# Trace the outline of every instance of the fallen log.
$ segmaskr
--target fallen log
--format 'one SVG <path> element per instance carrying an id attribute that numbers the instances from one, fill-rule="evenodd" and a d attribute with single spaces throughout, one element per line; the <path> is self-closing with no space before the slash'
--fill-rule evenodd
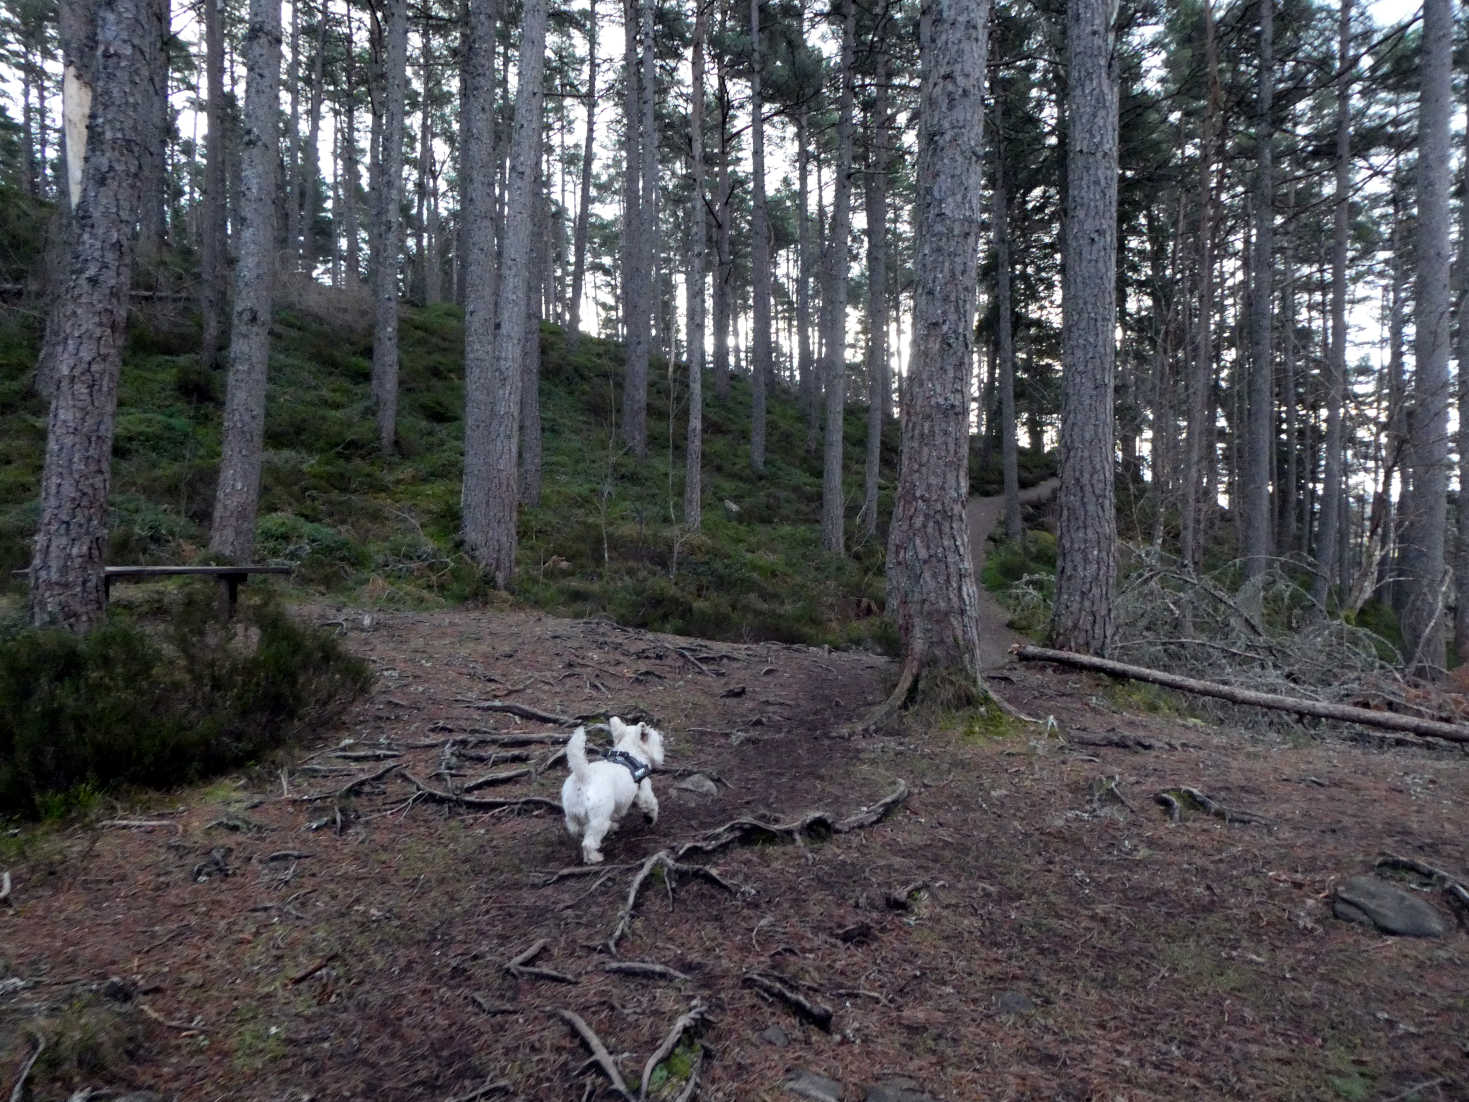
<path id="1" fill-rule="evenodd" d="M 1459 743 L 1469 743 L 1469 728 L 1433 719 L 1256 691 L 1072 652 L 1021 644 L 1012 647 L 1012 653 L 1021 661 L 1045 661 L 1099 672 L 1114 676 L 1156 684 L 1181 691 L 1274 710 L 1397 731 Z"/>

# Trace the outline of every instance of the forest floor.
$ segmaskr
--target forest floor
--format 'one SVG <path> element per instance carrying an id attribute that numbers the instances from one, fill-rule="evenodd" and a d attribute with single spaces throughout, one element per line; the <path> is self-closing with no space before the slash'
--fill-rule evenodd
<path id="1" fill-rule="evenodd" d="M 380 614 L 312 606 L 301 614 L 337 625 L 377 672 L 376 690 L 279 773 L 242 775 L 65 829 L 9 840 L 10 898 L 0 906 L 0 1097 L 62 1099 L 79 1087 L 135 1088 L 178 1099 L 570 1100 L 619 1097 L 562 1011 L 583 1020 L 636 1097 L 646 1060 L 696 1003 L 705 1016 L 653 1075 L 648 1097 L 720 1099 L 1344 1099 L 1469 1099 L 1469 938 L 1460 924 L 1439 940 L 1388 938 L 1331 917 L 1331 888 L 1389 851 L 1465 873 L 1469 764 L 1461 752 L 1346 738 L 1322 727 L 1280 736 L 1137 709 L 1143 698 L 1103 679 L 1050 667 L 1010 666 L 992 672 L 992 686 L 1027 714 L 1054 717 L 1060 734 L 952 717 L 853 739 L 843 725 L 883 698 L 897 674 L 890 659 L 800 646 L 712 643 L 515 610 Z M 560 716 L 647 717 L 668 732 L 668 770 L 654 779 L 663 812 L 653 827 L 632 815 L 604 846 L 608 864 L 584 876 L 555 809 L 473 802 L 557 797 L 565 768 L 551 759 L 568 728 L 498 710 L 505 703 Z M 1186 784 L 1264 822 L 1167 815 L 1154 794 Z M 643 861 L 701 839 L 672 872 L 656 867 L 628 906 Z M 678 975 L 610 972 L 615 961 L 646 961 Z M 735 820 L 801 824 L 786 831 L 740 827 L 709 837 Z M 475 778 L 534 770 L 471 788 Z"/>

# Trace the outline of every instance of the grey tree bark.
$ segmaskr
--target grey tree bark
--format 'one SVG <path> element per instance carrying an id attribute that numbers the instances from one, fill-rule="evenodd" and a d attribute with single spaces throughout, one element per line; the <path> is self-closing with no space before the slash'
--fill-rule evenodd
<path id="1" fill-rule="evenodd" d="M 356 70 L 353 25 L 349 14 L 346 26 L 347 47 L 345 103 L 345 125 L 342 137 L 345 180 L 342 186 L 343 210 L 343 235 L 345 239 L 345 254 L 346 286 L 355 289 L 360 285 L 362 278 L 360 247 L 360 223 L 357 198 L 360 182 L 358 159 L 359 153 L 356 134 L 355 87 Z"/>
<path id="2" fill-rule="evenodd" d="M 319 169 L 320 127 L 325 94 L 325 62 L 330 24 L 328 6 L 323 0 L 318 16 L 317 38 L 312 66 L 311 85 L 303 160 L 296 191 L 301 201 L 302 241 L 298 260 L 300 269 L 310 274 L 314 269 L 317 255 L 313 231 L 319 210 L 319 197 L 317 183 Z"/>
<path id="3" fill-rule="evenodd" d="M 652 54 L 650 0 L 624 0 L 625 43 L 624 60 L 626 138 L 625 145 L 623 272 L 623 300 L 626 346 L 621 438 L 639 458 L 647 452 L 646 406 L 651 336 L 651 239 L 653 221 L 652 196 L 646 194 L 647 183 L 645 144 L 657 140 L 650 124 L 653 89 L 642 87 L 650 78 Z"/>
<path id="4" fill-rule="evenodd" d="M 1057 647 L 1103 656 L 1111 643 L 1116 562 L 1116 534 L 1113 390 L 1115 363 L 1118 142 L 1118 76 L 1110 0 L 1068 0 L 1068 83 L 1067 212 L 1065 217 L 1062 338 L 1063 382 L 1056 592 L 1050 633 Z"/>
<path id="5" fill-rule="evenodd" d="M 999 382 L 1000 402 L 1001 454 L 1004 500 L 1004 519 L 1006 539 L 1018 543 L 1024 538 L 1019 501 L 1017 428 L 1015 396 L 1015 350 L 1014 346 L 1009 209 L 1008 167 L 1004 153 L 1004 94 L 998 78 L 993 82 L 993 129 L 996 161 L 992 200 L 992 229 L 996 268 L 996 352 Z"/>
<path id="6" fill-rule="evenodd" d="M 797 117 L 797 172 L 798 178 L 796 308 L 798 375 L 802 408 L 806 418 L 808 440 L 814 441 L 817 427 L 820 389 L 813 360 L 811 333 L 810 275 L 812 251 L 809 210 L 809 109 L 803 105 Z"/>
<path id="7" fill-rule="evenodd" d="M 982 111 L 990 0 L 925 0 L 920 13 L 921 92 L 915 216 L 916 243 L 911 368 L 904 394 L 899 482 L 888 542 L 887 573 L 888 611 L 898 626 L 909 678 L 920 668 L 951 668 L 981 691 L 978 603 L 965 511 L 968 492 L 968 391 L 978 279 L 977 257 L 982 217 Z"/>
<path id="8" fill-rule="evenodd" d="M 1441 669 L 1444 663 L 1446 498 L 1448 487 L 1449 322 L 1450 314 L 1449 212 L 1452 21 L 1450 0 L 1424 0 L 1419 112 L 1417 269 L 1416 274 L 1414 413 L 1410 429 L 1413 489 L 1411 514 L 1407 518 L 1406 541 L 1413 552 L 1407 575 L 1402 629 L 1410 667 L 1425 672 Z"/>
<path id="9" fill-rule="evenodd" d="M 372 370 L 372 385 L 380 450 L 387 454 L 395 447 L 399 364 L 398 335 L 399 292 L 398 287 L 398 260 L 402 248 L 403 152 L 408 25 L 408 0 L 385 0 L 387 11 L 382 94 L 384 98 L 374 248 L 372 263 L 375 310 Z"/>
<path id="10" fill-rule="evenodd" d="M 539 504 L 541 495 L 543 446 L 539 385 L 541 365 L 540 323 L 542 316 L 542 289 L 549 260 L 550 199 L 545 191 L 544 168 L 538 156 L 532 202 L 532 228 L 528 261 L 530 270 L 525 305 L 523 349 L 520 359 L 522 378 L 521 400 L 519 414 L 520 430 L 518 500 L 520 504 L 532 506 Z"/>
<path id="11" fill-rule="evenodd" d="M 1333 221 L 1331 313 L 1331 344 L 1325 366 L 1327 374 L 1324 475 L 1317 544 L 1318 572 L 1311 587 L 1314 599 L 1323 607 L 1339 580 L 1338 542 L 1343 478 L 1343 435 L 1342 418 L 1346 386 L 1346 333 L 1347 264 L 1350 193 L 1350 166 L 1351 0 L 1341 0 L 1338 19 L 1338 78 L 1336 105 L 1335 187 Z"/>
<path id="12" fill-rule="evenodd" d="M 854 98 L 855 0 L 843 0 L 843 29 L 841 51 L 841 89 L 838 107 L 836 142 L 837 160 L 830 233 L 827 245 L 827 287 L 824 303 L 825 357 L 825 434 L 823 454 L 822 547 L 829 552 L 845 552 L 843 477 L 846 380 L 846 312 L 848 300 L 848 249 L 850 233 L 850 180 L 852 173 L 852 131 Z"/>
<path id="13" fill-rule="evenodd" d="M 1274 403 L 1272 339 L 1274 216 L 1273 121 L 1273 0 L 1258 0 L 1260 34 L 1259 43 L 1260 67 L 1256 111 L 1254 203 L 1255 226 L 1249 310 L 1250 365 L 1246 413 L 1245 468 L 1243 472 L 1244 554 L 1244 577 L 1248 581 L 1259 578 L 1267 570 L 1273 545 L 1270 502 L 1271 452 L 1274 435 Z M 1247 587 L 1247 596 L 1253 605 L 1258 587 Z"/>
<path id="14" fill-rule="evenodd" d="M 40 495 L 40 511 L 30 568 L 29 621 L 35 626 L 54 626 L 80 633 L 95 627 L 104 614 L 103 558 L 107 534 L 107 506 L 119 374 L 133 259 L 133 227 L 141 197 L 142 163 L 138 136 L 151 101 L 148 90 L 161 32 L 150 0 L 98 0 L 91 9 L 85 44 L 72 56 L 88 68 L 91 90 L 87 146 L 73 218 L 66 275 L 47 334 L 54 380 Z"/>
<path id="15" fill-rule="evenodd" d="M 573 265 L 568 313 L 569 318 L 568 339 L 574 341 L 579 333 L 581 321 L 581 301 L 584 294 L 591 190 L 593 179 L 597 101 L 596 96 L 597 62 L 597 0 L 589 0 L 587 18 L 587 82 L 584 102 L 587 115 L 578 197 L 578 207 L 573 234 Z"/>
<path id="16" fill-rule="evenodd" d="M 142 195 L 138 221 L 137 261 L 140 267 L 152 267 L 160 258 L 164 241 L 166 222 L 165 212 L 167 188 L 167 148 L 172 115 L 168 92 L 169 74 L 166 52 L 171 13 L 169 0 L 152 0 L 156 8 L 149 16 L 150 25 L 156 28 L 158 39 L 150 45 L 158 60 L 150 66 L 152 74 L 148 87 L 149 102 L 145 104 L 141 121 L 145 128 Z"/>
<path id="17" fill-rule="evenodd" d="M 1457 516 L 1454 568 L 1456 590 L 1454 633 L 1454 648 L 1461 664 L 1469 660 L 1469 494 L 1464 491 L 1469 485 L 1469 131 L 1466 131 L 1466 149 L 1462 161 L 1463 183 L 1460 211 L 1456 293 L 1458 298 L 1456 356 L 1458 372 L 1458 449 L 1460 460 L 1459 476 L 1460 494 Z"/>
<path id="18" fill-rule="evenodd" d="M 211 523 L 209 548 L 235 562 L 246 562 L 252 556 L 259 497 L 276 251 L 279 142 L 278 98 L 281 56 L 281 0 L 251 0 L 250 21 L 245 43 L 247 78 L 242 137 L 242 167 L 237 218 L 239 247 L 235 273 L 227 390 L 222 437 L 220 468 Z"/>
<path id="19" fill-rule="evenodd" d="M 863 502 L 860 513 L 862 534 L 869 538 L 876 536 L 884 404 L 883 397 L 889 385 L 887 277 L 888 185 L 891 151 L 888 83 L 891 77 L 891 56 L 885 52 L 878 57 L 875 89 L 867 147 L 868 163 L 865 178 L 865 199 L 868 245 L 868 410 Z"/>
<path id="20" fill-rule="evenodd" d="M 720 111 L 719 130 L 719 163 L 714 210 L 717 221 L 715 234 L 716 268 L 713 282 L 712 301 L 713 342 L 712 373 L 715 394 L 722 398 L 728 395 L 730 378 L 729 333 L 734 277 L 732 247 L 732 200 L 730 118 L 731 104 L 725 67 L 725 51 L 719 49 L 715 53 L 717 96 Z"/>
<path id="21" fill-rule="evenodd" d="M 207 121 L 201 238 L 201 361 L 210 370 L 222 366 L 226 298 L 227 238 L 226 173 L 224 79 L 224 43 L 220 8 L 223 0 L 203 0 L 205 27 L 205 59 L 207 98 Z"/>
<path id="22" fill-rule="evenodd" d="M 465 547 L 471 558 L 489 572 L 496 587 L 505 588 L 513 580 L 517 542 L 516 518 L 522 372 L 527 302 L 531 281 L 532 206 L 539 164 L 547 9 L 546 0 L 526 0 L 523 9 L 515 109 L 510 141 L 506 197 L 506 214 L 492 346 L 486 365 L 480 343 L 471 349 L 467 335 L 467 389 L 472 396 L 466 410 L 466 457 L 462 498 Z M 481 0 L 470 0 L 472 12 Z"/>
<path id="23" fill-rule="evenodd" d="M 771 370 L 771 243 L 765 179 L 762 73 L 763 57 L 760 20 L 760 0 L 749 0 L 750 30 L 752 40 L 750 84 L 752 169 L 751 192 L 751 285 L 752 289 L 751 374 L 752 400 L 750 455 L 751 467 L 758 474 L 765 468 L 767 383 Z"/>
<path id="24" fill-rule="evenodd" d="M 692 183 L 689 214 L 689 260 L 686 282 L 688 397 L 683 513 L 685 526 L 690 530 L 699 530 L 702 522 L 702 382 L 705 340 L 705 275 L 707 244 L 707 222 L 705 212 L 704 126 L 705 88 L 705 46 L 708 30 L 709 4 L 706 0 L 695 0 L 696 11 L 692 47 L 690 133 Z"/>

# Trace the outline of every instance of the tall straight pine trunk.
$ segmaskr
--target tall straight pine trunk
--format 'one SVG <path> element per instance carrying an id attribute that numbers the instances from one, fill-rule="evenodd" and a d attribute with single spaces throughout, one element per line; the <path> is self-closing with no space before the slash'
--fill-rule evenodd
<path id="1" fill-rule="evenodd" d="M 826 354 L 825 377 L 825 424 L 822 507 L 822 545 L 825 550 L 841 554 L 845 549 L 845 531 L 843 477 L 846 377 L 846 315 L 848 296 L 848 241 L 850 234 L 850 179 L 852 172 L 852 135 L 854 92 L 855 0 L 842 0 L 843 26 L 841 53 L 841 84 L 836 131 L 837 161 L 830 234 L 827 244 L 827 284 L 824 310 Z"/>
<path id="2" fill-rule="evenodd" d="M 398 262 L 402 245 L 403 151 L 408 24 L 407 0 L 385 0 L 387 11 L 382 90 L 384 104 L 379 167 L 374 258 L 372 262 L 375 315 L 372 368 L 372 382 L 379 446 L 384 453 L 391 452 L 396 442 L 399 360 L 398 337 Z"/>

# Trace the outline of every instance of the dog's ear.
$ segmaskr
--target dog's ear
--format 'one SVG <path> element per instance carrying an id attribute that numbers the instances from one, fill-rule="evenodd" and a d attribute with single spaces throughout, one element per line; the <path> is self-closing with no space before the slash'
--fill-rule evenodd
<path id="1" fill-rule="evenodd" d="M 611 736 L 614 743 L 620 741 L 627 729 L 627 725 L 617 716 L 610 716 L 608 723 Z"/>

